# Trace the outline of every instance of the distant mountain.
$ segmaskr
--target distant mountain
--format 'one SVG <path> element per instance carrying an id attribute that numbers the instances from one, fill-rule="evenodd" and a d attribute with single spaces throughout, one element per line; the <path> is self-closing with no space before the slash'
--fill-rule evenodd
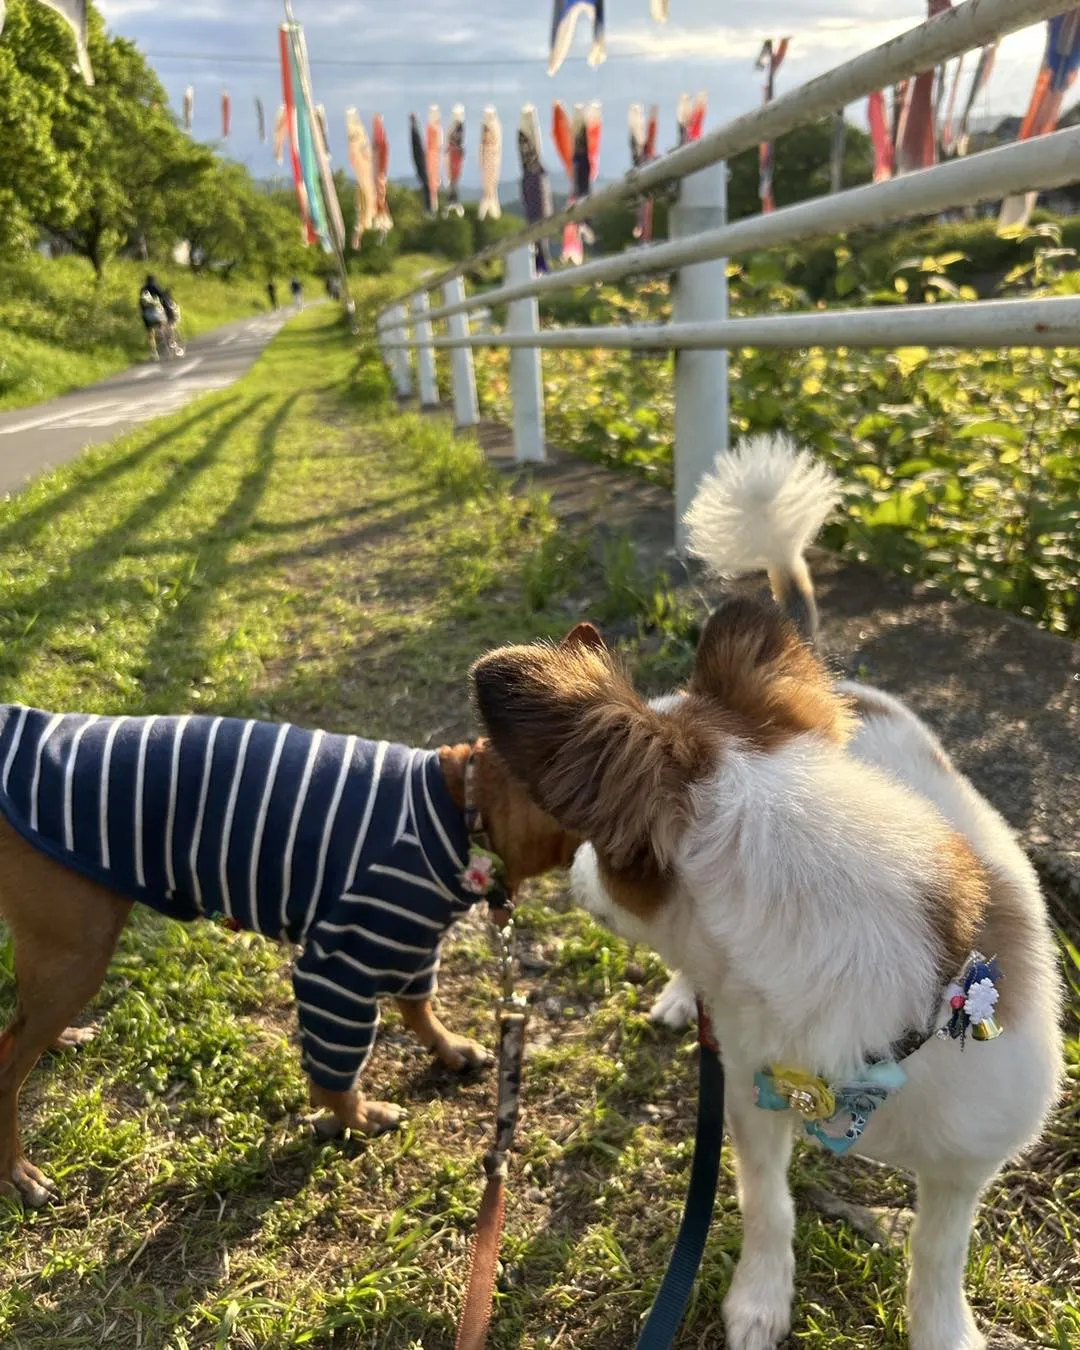
<path id="1" fill-rule="evenodd" d="M 499 183 L 500 200 L 505 205 L 518 199 L 520 192 L 520 185 L 518 179 L 509 179 Z M 460 186 L 459 192 L 462 202 L 478 202 L 482 193 L 479 185 L 465 183 Z M 419 183 L 414 175 L 397 177 L 389 180 L 399 188 L 419 190 Z"/>

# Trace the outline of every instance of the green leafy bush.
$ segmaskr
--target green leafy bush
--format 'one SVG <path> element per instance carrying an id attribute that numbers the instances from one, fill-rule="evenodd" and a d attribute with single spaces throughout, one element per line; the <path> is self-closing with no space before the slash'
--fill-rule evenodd
<path id="1" fill-rule="evenodd" d="M 1080 637 L 1080 358 L 1073 349 L 961 351 L 911 348 L 890 352 L 815 349 L 787 353 L 741 348 L 730 357 L 733 435 L 783 430 L 828 459 L 845 485 L 844 513 L 828 530 L 828 543 L 879 564 L 934 581 L 975 599 L 1031 618 L 1055 631 Z M 627 466 L 666 484 L 671 483 L 674 398 L 671 360 L 623 352 L 544 352 L 548 432 L 554 442 L 612 465 Z M 916 299 L 939 304 L 973 295 L 956 277 L 967 257 L 954 249 L 942 255 L 904 256 L 889 275 L 868 277 L 863 256 L 843 245 L 833 259 L 848 304 Z M 587 301 L 583 293 L 568 293 L 557 306 L 560 322 L 651 322 L 668 316 L 667 286 L 652 282 L 638 288 L 603 288 Z M 1061 248 L 1059 231 L 1044 225 L 1018 241 L 1022 252 L 1005 281 L 1007 292 L 1022 287 L 1040 294 L 1073 292 L 1080 283 L 1071 250 Z M 813 301 L 789 282 L 784 258 L 764 253 L 732 271 L 732 308 L 737 313 L 806 309 Z M 494 350 L 477 352 L 478 383 L 488 411 L 509 417 L 508 354 Z"/>

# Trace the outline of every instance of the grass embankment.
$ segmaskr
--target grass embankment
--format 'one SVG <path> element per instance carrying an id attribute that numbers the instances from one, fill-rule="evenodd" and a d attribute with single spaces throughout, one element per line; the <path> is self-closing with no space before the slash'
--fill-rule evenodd
<path id="1" fill-rule="evenodd" d="M 0 507 L 0 697 L 113 712 L 219 710 L 431 744 L 469 734 L 466 667 L 488 645 L 562 632 L 582 613 L 616 613 L 619 601 L 617 550 L 606 574 L 588 564 L 588 535 L 559 532 L 540 496 L 512 496 L 469 441 L 454 441 L 443 422 L 396 414 L 371 349 L 353 352 L 329 309 L 293 322 L 240 384 L 82 459 Z M 205 924 L 185 928 L 140 912 L 130 927 L 96 1007 L 102 1035 L 77 1058 L 50 1058 L 29 1080 L 24 1116 L 29 1153 L 62 1184 L 61 1202 L 36 1214 L 0 1207 L 0 1344 L 20 1350 L 174 1350 L 192 1346 L 450 1350 L 492 1120 L 493 1079 L 461 1080 L 431 1065 L 389 1009 L 366 1085 L 412 1108 L 407 1129 L 373 1142 L 323 1143 L 307 1128 L 285 951 Z M 552 880 L 520 911 L 533 1011 L 519 1154 L 514 1159 L 494 1350 L 623 1350 L 633 1344 L 673 1240 L 691 1146 L 695 1073 L 692 1040 L 658 1033 L 643 1016 L 664 978 L 652 954 L 628 950 L 579 914 L 545 907 L 562 892 Z M 1080 1146 L 1075 1094 L 1034 1159 L 995 1187 L 978 1226 L 970 1288 L 984 1318 L 1061 1348 L 1080 1333 L 1074 1215 Z M 901 1346 L 903 1261 L 899 1252 L 803 1205 L 799 1217 L 797 1334 L 811 1350 Z M 449 1024 L 491 1042 L 495 968 L 482 932 L 468 924 L 446 952 L 441 1000 Z M 720 1306 L 740 1240 L 727 1154 L 721 1204 L 684 1339 L 688 1345 L 720 1345 Z M 815 1181 L 901 1217 L 912 1193 L 908 1181 L 857 1162 L 833 1166 L 801 1149 L 794 1172 L 801 1194 Z M 9 977 L 1 988 L 4 1015 L 14 1002 Z"/>
<path id="2" fill-rule="evenodd" d="M 175 295 L 182 309 L 184 332 L 188 339 L 227 322 L 269 308 L 263 283 L 241 276 L 226 281 L 213 274 L 195 275 L 187 268 L 120 260 L 111 263 L 99 287 L 88 263 L 72 256 L 51 260 L 35 255 L 0 262 L 0 410 L 30 405 L 87 385 L 146 357 L 146 338 L 136 302 L 141 284 L 149 270 Z M 287 278 L 279 279 L 279 299 L 286 300 Z"/>

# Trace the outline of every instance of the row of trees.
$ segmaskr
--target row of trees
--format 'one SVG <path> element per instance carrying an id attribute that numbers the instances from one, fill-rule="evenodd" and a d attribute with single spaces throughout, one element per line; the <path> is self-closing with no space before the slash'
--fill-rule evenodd
<path id="1" fill-rule="evenodd" d="M 297 213 L 290 196 L 263 191 L 242 165 L 221 159 L 211 148 L 192 141 L 179 126 L 156 75 L 132 42 L 107 35 L 99 15 L 90 7 L 89 45 L 96 83 L 88 89 L 74 68 L 70 29 L 49 9 L 29 0 L 9 0 L 0 49 L 0 126 L 4 142 L 0 158 L 0 253 L 31 246 L 45 235 L 88 259 L 99 275 L 119 250 L 162 256 L 181 240 L 191 243 L 193 259 L 261 268 L 271 275 L 296 266 L 302 251 Z"/>

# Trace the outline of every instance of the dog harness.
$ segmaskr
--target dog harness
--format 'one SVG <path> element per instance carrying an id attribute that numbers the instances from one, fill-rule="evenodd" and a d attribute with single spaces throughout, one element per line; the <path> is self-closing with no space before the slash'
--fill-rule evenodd
<path id="1" fill-rule="evenodd" d="M 218 717 L 105 717 L 55 714 L 15 705 L 0 705 L 0 812 L 28 843 L 92 880 L 175 919 L 214 918 L 304 948 L 293 970 L 305 1070 L 327 1090 L 349 1090 L 370 1055 L 379 1021 L 378 996 L 423 1000 L 435 992 L 442 936 L 478 897 L 461 884 L 470 846 L 462 813 L 449 796 L 436 753 L 285 725 Z"/>

